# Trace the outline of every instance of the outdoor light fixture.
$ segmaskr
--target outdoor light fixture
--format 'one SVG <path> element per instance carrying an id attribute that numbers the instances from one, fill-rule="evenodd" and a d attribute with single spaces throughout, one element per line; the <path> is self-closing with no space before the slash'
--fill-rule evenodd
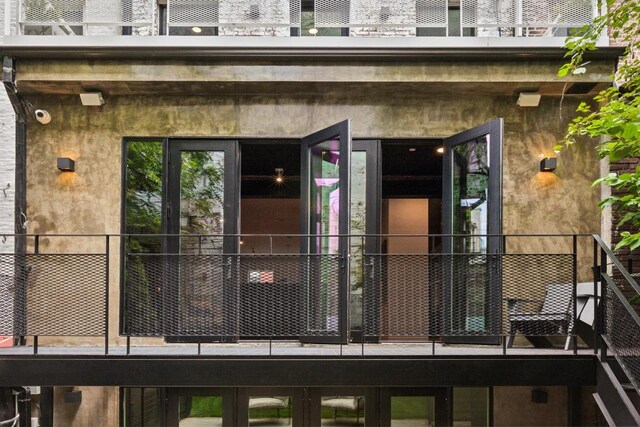
<path id="1" fill-rule="evenodd" d="M 101 92 L 91 92 L 89 93 L 81 93 L 80 96 L 81 102 L 83 106 L 101 106 L 105 104 L 105 101 Z"/>
<path id="2" fill-rule="evenodd" d="M 538 107 L 540 102 L 541 96 L 538 92 L 520 92 L 517 102 L 517 105 L 521 107 Z"/>
<path id="3" fill-rule="evenodd" d="M 409 152 L 415 152 L 416 150 L 416 148 L 414 147 L 410 147 L 409 150 Z"/>
<path id="4" fill-rule="evenodd" d="M 66 157 L 58 157 L 57 160 L 57 168 L 62 172 L 74 172 L 75 170 L 75 161 L 70 158 Z"/>
<path id="5" fill-rule="evenodd" d="M 318 29 L 314 27 L 315 28 L 311 28 L 307 31 L 311 34 L 314 35 L 314 36 L 318 34 Z"/>
<path id="6" fill-rule="evenodd" d="M 202 29 L 200 27 L 196 26 L 195 26 L 191 28 L 191 31 L 194 33 L 198 34 L 202 32 Z"/>
<path id="7" fill-rule="evenodd" d="M 284 180 L 283 168 L 275 168 L 275 182 L 279 184 L 281 184 L 285 181 Z"/>
<path id="8" fill-rule="evenodd" d="M 557 165 L 557 158 L 553 157 L 544 157 L 540 162 L 540 171 L 543 172 L 552 172 L 556 169 Z"/>
<path id="9" fill-rule="evenodd" d="M 436 149 L 437 153 L 442 154 L 444 153 L 444 147 L 440 147 Z"/>

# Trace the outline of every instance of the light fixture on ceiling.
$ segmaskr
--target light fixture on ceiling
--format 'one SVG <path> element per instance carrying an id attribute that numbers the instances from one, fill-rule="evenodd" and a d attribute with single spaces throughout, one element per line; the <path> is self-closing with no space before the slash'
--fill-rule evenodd
<path id="1" fill-rule="evenodd" d="M 197 26 L 193 26 L 191 29 L 192 32 L 198 34 L 202 32 L 202 28 Z"/>
<path id="2" fill-rule="evenodd" d="M 414 147 L 410 147 L 409 150 L 409 152 L 415 152 L 416 150 L 416 148 Z"/>
<path id="3" fill-rule="evenodd" d="M 83 106 L 101 106 L 105 104 L 105 101 L 101 92 L 90 92 L 86 93 L 80 93 L 81 102 Z"/>
<path id="4" fill-rule="evenodd" d="M 517 102 L 517 105 L 521 107 L 538 107 L 540 102 L 541 96 L 538 92 L 520 92 Z"/>
<path id="5" fill-rule="evenodd" d="M 314 36 L 318 34 L 318 29 L 314 27 L 315 28 L 311 28 L 307 31 L 311 34 L 314 35 Z"/>
<path id="6" fill-rule="evenodd" d="M 440 147 L 436 149 L 437 153 L 442 154 L 444 153 L 444 147 Z"/>
<path id="7" fill-rule="evenodd" d="M 281 184 L 284 183 L 284 177 L 283 168 L 275 168 L 275 178 L 274 176 L 275 181 L 277 184 Z"/>

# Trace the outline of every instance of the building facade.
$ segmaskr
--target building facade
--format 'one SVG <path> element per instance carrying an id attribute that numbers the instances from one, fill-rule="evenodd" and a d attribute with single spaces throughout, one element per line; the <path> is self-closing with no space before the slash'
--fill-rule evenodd
<path id="1" fill-rule="evenodd" d="M 590 236 L 601 232 L 598 191 L 590 187 L 602 169 L 593 149 L 585 145 L 553 153 L 578 105 L 609 85 L 620 52 L 603 37 L 587 74 L 558 79 L 564 37 L 602 13 L 591 1 L 233 1 L 131 1 L 24 0 L 4 3 L 3 78 L 16 119 L 4 123 L 16 140 L 5 140 L 7 185 L 7 253 L 2 263 L 1 332 L 16 344 L 0 353 L 3 385 L 31 395 L 28 417 L 20 405 L 20 422 L 44 425 L 490 425 L 598 425 L 610 419 L 598 374 L 608 359 L 595 350 L 619 345 L 609 312 L 599 311 L 606 291 L 599 270 L 635 284 L 612 260 L 605 243 Z M 540 163 L 555 164 L 549 172 Z"/>

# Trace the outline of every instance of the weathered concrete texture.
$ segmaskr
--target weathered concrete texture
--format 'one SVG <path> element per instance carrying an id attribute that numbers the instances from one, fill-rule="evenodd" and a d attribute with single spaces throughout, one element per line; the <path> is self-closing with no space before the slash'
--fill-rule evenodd
<path id="1" fill-rule="evenodd" d="M 567 387 L 494 387 L 494 426 L 556 426 L 567 425 Z M 532 403 L 531 398 L 531 393 L 533 389 L 548 392 L 548 403 Z"/>
<path id="2" fill-rule="evenodd" d="M 503 176 L 504 233 L 590 233 L 599 231 L 597 195 L 589 186 L 598 175 L 598 162 L 589 146 L 577 147 L 562 153 L 556 174 L 540 174 L 538 170 L 539 154 L 549 152 L 560 139 L 571 111 L 575 111 L 576 101 L 565 99 L 561 118 L 558 99 L 544 99 L 538 108 L 524 109 L 517 107 L 514 97 L 467 96 L 453 100 L 447 96 L 382 98 L 346 95 L 339 98 L 312 97 L 301 99 L 260 96 L 252 97 L 110 97 L 102 108 L 82 107 L 76 97 L 44 97 L 31 99 L 34 105 L 47 109 L 53 117 L 51 124 L 42 126 L 35 122 L 29 123 L 28 172 L 28 232 L 47 233 L 120 233 L 121 161 L 121 137 L 126 136 L 177 136 L 298 137 L 347 118 L 352 119 L 354 137 L 406 138 L 445 137 L 499 117 L 505 117 Z M 540 239 L 509 241 L 510 250 L 534 253 L 539 252 L 570 251 L 570 240 L 559 241 L 555 247 Z M 42 251 L 102 250 L 104 243 L 97 240 L 81 241 L 68 239 L 58 243 L 42 241 Z M 118 262 L 111 263 L 111 337 L 116 340 L 119 298 Z M 61 173 L 54 167 L 57 156 L 67 156 L 76 160 L 76 173 Z M 587 274 L 591 253 L 582 251 L 580 260 L 585 266 L 582 276 Z M 114 239 L 110 248 L 117 253 L 118 242 Z"/>
<path id="3" fill-rule="evenodd" d="M 54 390 L 54 414 L 53 427 L 117 427 L 119 424 L 118 414 L 119 414 L 118 406 L 119 394 L 118 387 L 56 387 Z M 74 390 L 82 392 L 82 403 L 66 403 L 64 399 L 65 392 Z"/>

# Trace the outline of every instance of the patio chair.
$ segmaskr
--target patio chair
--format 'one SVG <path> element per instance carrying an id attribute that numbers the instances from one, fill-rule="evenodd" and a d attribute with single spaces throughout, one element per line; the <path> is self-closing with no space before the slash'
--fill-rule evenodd
<path id="1" fill-rule="evenodd" d="M 334 420 L 336 419 L 338 410 L 343 410 L 356 413 L 356 424 L 359 424 L 360 415 L 364 408 L 364 397 L 360 396 L 329 396 L 327 397 L 322 397 L 321 402 L 321 406 L 325 408 L 329 408 L 334 410 Z"/>
<path id="2" fill-rule="evenodd" d="M 517 298 L 507 298 L 509 327 L 509 334 L 506 345 L 510 348 L 513 344 L 514 335 L 520 332 L 536 347 L 551 347 L 550 342 L 544 337 L 552 335 L 567 335 L 564 350 L 570 349 L 572 331 L 574 324 L 572 305 L 572 284 L 553 284 L 546 287 L 544 300 L 537 300 Z M 537 311 L 529 310 L 532 306 L 542 307 Z"/>
<path id="3" fill-rule="evenodd" d="M 254 409 L 275 409 L 278 420 L 280 417 L 280 410 L 288 408 L 289 404 L 289 396 L 275 396 L 271 397 L 250 397 L 248 405 L 249 410 Z"/>

